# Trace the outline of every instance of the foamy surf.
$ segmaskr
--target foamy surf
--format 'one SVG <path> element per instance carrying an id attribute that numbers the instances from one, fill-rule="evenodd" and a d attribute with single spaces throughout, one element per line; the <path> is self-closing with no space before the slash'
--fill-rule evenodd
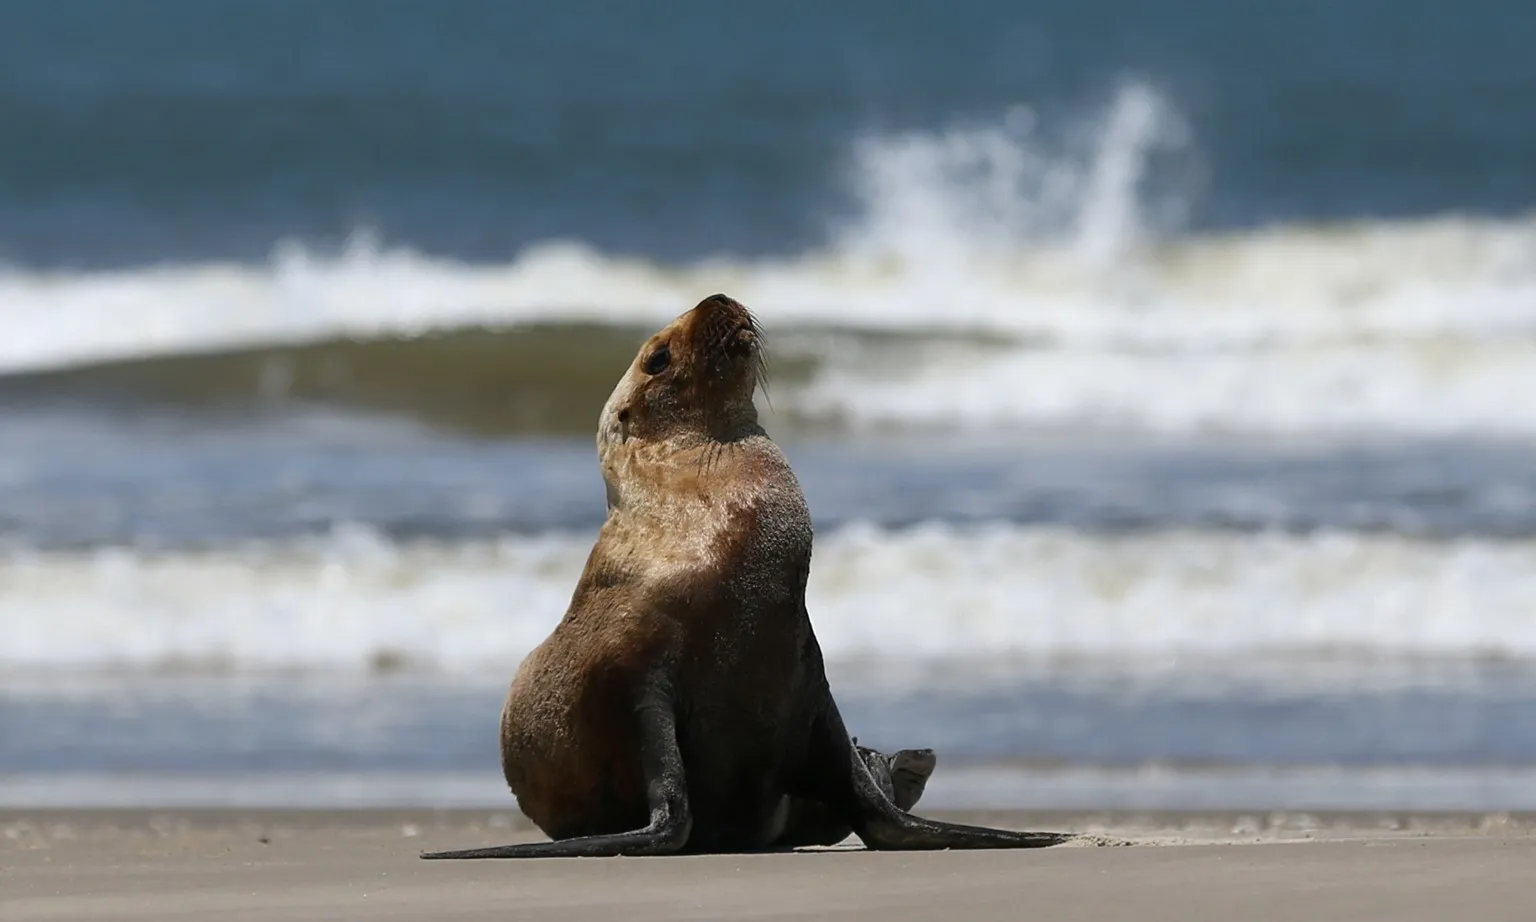
<path id="1" fill-rule="evenodd" d="M 901 531 L 850 526 L 819 538 L 807 601 L 829 663 L 923 664 L 941 661 L 984 664 L 1013 658 L 1232 655 L 1260 659 L 1305 654 L 1351 657 L 1536 657 L 1536 628 L 1528 601 L 1536 595 L 1536 543 L 1470 538 L 1438 542 L 1382 534 L 1250 535 L 1211 531 L 1180 531 L 1102 536 L 1051 528 L 952 528 L 936 525 Z M 468 543 L 393 542 L 353 528 L 325 538 L 193 552 L 13 552 L 0 570 L 0 665 L 7 669 L 336 669 L 362 672 L 382 668 L 506 671 L 550 630 L 563 612 L 590 546 L 589 536 L 520 538 Z"/>
<path id="2" fill-rule="evenodd" d="M 0 345 L 0 366 L 9 372 L 339 337 L 411 336 L 469 326 L 504 328 L 542 321 L 587 322 L 642 328 L 660 325 L 708 291 L 725 290 L 754 306 L 779 338 L 829 328 L 908 333 L 898 350 L 864 339 L 851 351 L 835 340 L 800 335 L 795 348 L 819 364 L 817 377 L 784 393 L 783 409 L 854 424 L 1110 425 L 1161 431 L 1309 432 L 1363 429 L 1413 433 L 1536 434 L 1536 407 L 1514 398 L 1536 386 L 1536 222 L 1444 221 L 1331 230 L 1296 229 L 1162 244 L 1107 271 L 1081 272 L 1065 256 L 1039 248 L 949 274 L 918 262 L 878 262 L 848 253 L 813 254 L 792 262 L 670 268 L 611 259 L 572 244 L 529 251 L 504 267 L 466 266 L 403 251 L 367 252 L 332 260 L 279 260 L 269 267 L 196 267 L 52 278 L 14 272 L 0 281 L 14 334 Z M 958 342 L 945 334 L 990 334 L 985 348 Z"/>
<path id="3" fill-rule="evenodd" d="M 787 260 L 720 259 L 676 267 L 604 255 L 577 241 L 554 241 L 529 248 L 504 265 L 476 265 L 383 245 L 365 234 L 340 255 L 324 257 L 284 245 L 267 265 L 210 264 L 77 273 L 37 272 L 13 268 L 0 272 L 0 297 L 14 331 L 0 346 L 0 371 L 18 372 L 100 361 L 340 337 L 411 336 L 435 330 L 548 322 L 648 325 L 670 319 L 713 290 L 727 290 L 762 313 L 770 327 L 995 333 L 1052 348 L 1208 350 L 1343 345 L 1450 337 L 1472 340 L 1536 334 L 1536 217 L 1500 221 L 1451 217 L 1334 227 L 1297 227 L 1166 239 L 1138 246 L 1108 267 L 1083 263 L 1068 246 L 1047 242 L 967 254 L 955 264 L 930 259 L 922 252 L 827 248 Z"/>
<path id="4" fill-rule="evenodd" d="M 1209 235 L 1180 234 L 1177 214 L 1188 198 L 1162 163 L 1189 157 L 1200 133 L 1155 89 L 1133 82 L 1078 126 L 1046 126 L 1027 107 L 930 131 L 864 136 L 850 147 L 846 165 L 857 214 L 829 231 L 827 244 L 789 258 L 750 258 L 726 254 L 680 266 L 603 253 L 579 241 L 545 241 L 496 264 L 469 264 L 359 235 L 344 252 L 328 256 L 285 242 L 265 265 L 166 265 L 76 274 L 11 268 L 0 273 L 8 335 L 0 345 L 0 374 L 222 350 L 548 323 L 654 328 L 712 291 L 726 291 L 757 309 L 772 336 L 833 328 L 906 333 L 899 351 L 862 339 L 855 348 L 802 336 L 797 347 L 818 360 L 817 377 L 784 393 L 784 409 L 853 424 L 1104 425 L 1171 432 L 1361 430 L 1536 434 L 1536 410 L 1515 397 L 1536 387 L 1536 218 L 1484 219 L 1453 215 L 1328 227 L 1287 226 Z M 984 351 L 958 346 L 943 334 L 980 334 L 998 342 Z"/>

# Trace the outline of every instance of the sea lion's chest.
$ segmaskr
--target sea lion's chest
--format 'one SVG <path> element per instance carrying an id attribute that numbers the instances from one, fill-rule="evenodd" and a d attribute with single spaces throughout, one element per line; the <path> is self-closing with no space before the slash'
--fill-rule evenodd
<path id="1" fill-rule="evenodd" d="M 651 504 L 643 508 L 610 515 L 599 543 L 606 546 L 606 555 L 636 588 L 666 595 L 675 590 L 692 599 L 746 593 L 775 597 L 804 591 L 803 572 L 808 570 L 812 538 L 812 523 L 802 495 L 797 491 L 766 490 L 743 495 L 694 495 Z"/>

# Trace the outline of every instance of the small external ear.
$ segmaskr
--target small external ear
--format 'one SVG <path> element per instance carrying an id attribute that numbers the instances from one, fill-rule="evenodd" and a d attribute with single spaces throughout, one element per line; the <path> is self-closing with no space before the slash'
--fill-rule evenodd
<path id="1" fill-rule="evenodd" d="M 627 441 L 629 434 L 630 411 L 627 407 L 620 410 L 617 416 L 619 424 L 619 433 L 621 442 Z"/>

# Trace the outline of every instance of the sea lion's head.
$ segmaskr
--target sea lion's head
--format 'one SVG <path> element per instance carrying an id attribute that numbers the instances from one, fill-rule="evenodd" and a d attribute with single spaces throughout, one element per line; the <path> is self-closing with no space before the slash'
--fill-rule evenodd
<path id="1" fill-rule="evenodd" d="M 602 409 L 597 442 L 606 467 L 612 451 L 635 442 L 681 448 L 712 443 L 729 443 L 760 432 L 753 398 L 764 371 L 761 330 L 747 307 L 723 294 L 710 295 L 645 341 Z"/>

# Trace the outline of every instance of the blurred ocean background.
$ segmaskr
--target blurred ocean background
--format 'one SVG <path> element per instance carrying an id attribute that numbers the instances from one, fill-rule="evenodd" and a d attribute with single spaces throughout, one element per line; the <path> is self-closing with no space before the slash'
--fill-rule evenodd
<path id="1" fill-rule="evenodd" d="M 818 527 L 808 603 L 851 727 L 869 745 L 938 747 L 933 806 L 1536 809 L 1536 68 L 1526 3 L 1510 0 L 1255 3 L 953 0 L 943 4 L 366 2 L 0 1 L 0 805 L 511 805 L 495 754 L 498 713 L 511 671 L 560 618 L 605 508 L 592 439 L 599 407 L 645 335 L 715 290 L 740 298 L 764 321 L 774 361 L 764 420 L 798 466 Z"/>

